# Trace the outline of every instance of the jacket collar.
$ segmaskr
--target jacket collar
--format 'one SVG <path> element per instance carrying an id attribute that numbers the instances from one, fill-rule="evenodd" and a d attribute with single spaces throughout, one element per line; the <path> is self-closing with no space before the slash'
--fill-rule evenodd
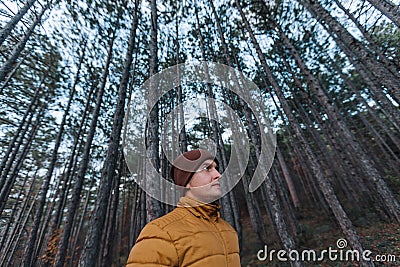
<path id="1" fill-rule="evenodd" d="M 178 205 L 178 207 L 182 207 L 186 208 L 197 217 L 209 220 L 217 221 L 220 216 L 220 212 L 219 211 L 221 207 L 219 205 L 212 203 L 204 203 L 198 200 L 185 196 L 180 198 Z"/>

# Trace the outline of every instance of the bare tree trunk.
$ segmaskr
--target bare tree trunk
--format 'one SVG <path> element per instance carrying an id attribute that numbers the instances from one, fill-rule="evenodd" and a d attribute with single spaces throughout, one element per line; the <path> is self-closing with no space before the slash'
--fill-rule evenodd
<path id="1" fill-rule="evenodd" d="M 85 267 L 92 266 L 96 266 L 96 261 L 99 251 L 98 249 L 106 213 L 106 204 L 108 201 L 110 194 L 112 182 L 115 176 L 116 165 L 118 157 L 119 146 L 123 124 L 124 111 L 131 66 L 133 59 L 133 54 L 135 47 L 136 30 L 138 25 L 138 15 L 139 1 L 135 0 L 135 10 L 130 33 L 128 48 L 126 54 L 123 71 L 119 87 L 117 104 L 114 115 L 112 131 L 106 157 L 101 176 L 100 185 L 94 211 L 91 218 L 88 233 L 85 242 L 85 247 L 79 261 L 79 266 Z"/>
<path id="2" fill-rule="evenodd" d="M 113 195 L 111 203 L 110 215 L 108 228 L 106 232 L 105 244 L 103 250 L 103 261 L 100 265 L 105 267 L 112 266 L 113 260 L 113 254 L 115 242 L 116 224 L 119 198 L 120 194 L 119 193 L 120 179 L 122 175 L 123 171 L 123 157 L 121 153 L 119 164 L 119 169 L 118 174 L 116 174 L 114 189 Z"/>
<path id="3" fill-rule="evenodd" d="M 30 120 L 28 117 L 33 115 L 34 111 L 38 104 L 40 94 L 42 90 L 42 85 L 44 81 L 46 75 L 43 76 L 39 85 L 36 89 L 32 99 L 13 137 L 9 144 L 7 149 L 1 162 L 0 169 L 1 178 L 0 179 L 0 188 L 4 189 L 3 188 L 6 181 L 7 176 L 13 164 L 19 148 L 22 143 L 24 136 L 29 128 Z M 0 203 L 5 202 L 4 196 L 0 196 Z"/>
<path id="4" fill-rule="evenodd" d="M 374 91 L 375 94 L 382 94 L 381 85 L 384 85 L 388 90 L 393 99 L 400 103 L 400 94 L 398 88 L 399 79 L 398 74 L 394 75 L 389 71 L 379 62 L 375 59 L 373 55 L 338 22 L 316 1 L 306 0 L 298 1 L 305 6 L 315 18 L 325 21 L 321 25 L 326 28 L 328 32 L 336 42 L 343 52 L 344 52 L 363 78 Z M 399 122 L 400 115 L 394 110 L 391 115 L 395 117 L 397 122 Z M 389 100 L 388 104 L 393 105 Z M 384 95 L 380 98 L 385 99 Z"/>
<path id="5" fill-rule="evenodd" d="M 294 207 L 299 208 L 300 206 L 300 202 L 297 194 L 296 189 L 293 182 L 288 170 L 286 163 L 280 150 L 278 144 L 277 146 L 277 156 L 281 169 L 289 190 L 294 206 Z"/>
<path id="6" fill-rule="evenodd" d="M 159 103 L 157 102 L 152 108 L 150 112 L 146 127 L 147 132 L 146 147 L 146 161 L 143 163 L 147 165 L 147 162 L 152 162 L 153 167 L 158 173 L 160 170 L 159 143 L 160 142 L 159 137 Z M 150 61 L 149 76 L 151 77 L 158 72 L 158 45 L 157 34 L 158 30 L 157 22 L 158 18 L 157 11 L 157 5 L 156 0 L 150 0 L 151 18 L 150 43 Z M 147 222 L 154 220 L 162 215 L 162 209 L 161 204 L 158 200 L 151 198 L 151 191 L 146 196 L 146 206 Z M 150 92 L 148 92 L 148 97 L 151 103 L 156 100 L 154 93 L 157 89 L 157 84 L 152 83 L 150 86 Z M 146 177 L 151 177 L 152 170 L 146 167 Z M 158 190 L 154 184 L 151 185 L 152 190 Z M 146 179 L 147 183 L 154 183 L 151 179 Z"/>
<path id="7" fill-rule="evenodd" d="M 308 69 L 304 62 L 301 59 L 296 50 L 289 40 L 284 34 L 279 25 L 275 25 L 278 29 L 281 38 L 295 59 L 301 71 L 306 78 L 311 89 L 317 98 L 319 103 L 324 106 L 328 116 L 337 130 L 338 140 L 341 140 L 345 144 L 347 148 L 351 149 L 352 153 L 357 156 L 361 167 L 366 172 L 366 178 L 373 183 L 382 201 L 385 205 L 390 216 L 396 221 L 400 222 L 400 206 L 399 204 L 392 194 L 386 183 L 376 169 L 360 145 L 355 139 L 353 135 L 348 128 L 340 118 L 337 109 L 333 106 L 316 79 Z"/>
<path id="8" fill-rule="evenodd" d="M 113 35 L 110 40 L 109 45 L 107 57 L 103 72 L 100 86 L 98 92 L 97 92 L 95 109 L 93 110 L 92 119 L 89 130 L 82 157 L 80 161 L 79 171 L 78 171 L 74 187 L 72 196 L 70 202 L 67 216 L 65 226 L 64 226 L 54 266 L 57 267 L 62 267 L 64 263 L 67 252 L 67 247 L 68 245 L 76 211 L 79 206 L 80 197 L 84 181 L 85 174 L 87 170 L 89 164 L 90 152 L 99 116 L 106 84 L 108 76 L 109 70 L 109 66 L 111 61 L 112 55 L 112 51 L 115 37 Z M 86 47 L 85 44 L 83 52 L 85 51 Z"/>
<path id="9" fill-rule="evenodd" d="M 13 254 L 14 253 L 9 253 L 13 245 L 14 240 L 16 244 L 19 240 L 15 241 L 16 236 L 17 238 L 17 233 L 18 229 L 21 229 L 21 225 L 23 220 L 23 216 L 26 211 L 27 208 L 30 201 L 31 196 L 33 192 L 34 186 L 37 176 L 38 168 L 35 172 L 30 182 L 29 188 L 28 191 L 16 217 L 15 216 L 15 221 L 6 242 L 3 244 L 6 246 L 0 246 L 2 253 L 0 257 L 0 266 L 9 266 L 11 265 L 5 263 L 6 259 L 8 258 L 12 258 Z M 34 201 L 32 201 L 31 205 L 33 208 Z M 3 238 L 7 237 L 4 234 Z"/>
<path id="10" fill-rule="evenodd" d="M 7 60 L 0 68 L 0 82 L 5 80 L 6 77 L 8 73 L 12 70 L 13 66 L 23 50 L 24 49 L 27 42 L 33 33 L 36 27 L 41 21 L 43 14 L 49 9 L 51 1 L 49 1 L 47 5 L 43 7 L 41 11 L 24 36 L 16 46 L 11 53 L 11 56 Z"/>
<path id="11" fill-rule="evenodd" d="M 400 27 L 400 10 L 399 6 L 395 4 L 388 0 L 368 0 L 368 2 L 380 11 L 394 23 L 399 27 Z"/>
<path id="12" fill-rule="evenodd" d="M 350 220 L 338 200 L 327 178 L 322 173 L 322 169 L 310 147 L 303 135 L 300 127 L 294 118 L 287 104 L 286 100 L 277 83 L 270 69 L 267 64 L 266 60 L 258 43 L 243 12 L 240 12 L 253 44 L 255 48 L 269 83 L 275 90 L 275 92 L 287 117 L 293 128 L 299 141 L 304 154 L 306 155 L 316 179 L 323 194 L 349 242 L 352 248 L 357 249 L 360 253 L 364 252 L 362 246 L 357 234 L 354 229 Z M 361 262 L 362 266 L 373 266 L 373 264 L 369 264 L 366 262 Z M 285 249 L 290 249 L 290 244 L 285 246 Z M 239 11 L 241 10 L 240 5 L 238 5 L 238 1 L 236 1 Z M 271 192 L 277 191 L 275 188 L 271 188 Z"/>
<path id="13" fill-rule="evenodd" d="M 22 18 L 27 12 L 30 8 L 36 1 L 37 0 L 30 0 L 25 3 L 25 4 L 10 21 L 7 22 L 7 23 L 0 32 L 0 46 L 10 34 L 13 29 L 16 25 Z"/>
<path id="14" fill-rule="evenodd" d="M 270 209 L 270 217 L 272 221 L 285 250 L 289 251 L 295 249 L 295 243 L 292 237 L 289 232 L 288 227 L 286 224 L 277 195 L 277 188 L 275 182 L 271 178 L 269 174 L 268 176 L 262 185 L 265 190 L 266 194 L 265 195 L 267 199 Z M 255 40 L 254 35 L 244 14 L 241 8 L 238 0 L 235 1 L 235 2 L 244 23 L 252 38 L 254 45 L 258 45 Z M 291 266 L 303 266 L 303 264 L 299 261 L 290 262 Z M 261 160 L 260 159 L 261 148 L 256 148 L 256 154 L 257 160 Z M 254 135 L 252 138 L 255 144 L 259 142 L 258 138 Z M 249 126 L 254 127 L 251 119 L 248 118 Z M 250 129 L 250 132 L 254 134 L 255 130 Z M 276 91 L 279 88 L 276 83 Z M 280 99 L 281 101 L 284 99 Z M 273 83 L 273 81 L 270 82 Z"/>
<path id="15" fill-rule="evenodd" d="M 178 94 L 179 116 L 179 144 L 181 153 L 187 152 L 187 148 L 188 144 L 187 143 L 186 130 L 184 118 L 183 99 L 183 89 L 181 85 L 180 84 L 177 86 Z M 179 57 L 180 53 L 179 36 L 179 28 L 178 19 L 177 17 L 175 26 L 176 42 L 176 65 L 180 64 L 180 60 Z M 177 78 L 179 82 L 179 84 L 181 79 L 180 74 L 180 69 L 181 68 L 177 67 Z M 178 6 L 181 3 L 178 1 L 175 2 Z M 173 158 L 174 158 L 178 155 L 174 155 Z"/>
<path id="16" fill-rule="evenodd" d="M 35 245 L 37 241 L 38 232 L 42 218 L 43 212 L 45 205 L 46 201 L 47 193 L 49 189 L 51 179 L 56 163 L 58 156 L 58 150 L 61 144 L 62 138 L 64 133 L 64 129 L 66 122 L 66 118 L 69 113 L 72 101 L 75 93 L 75 89 L 78 79 L 76 78 L 75 82 L 70 91 L 70 94 L 66 109 L 65 109 L 60 126 L 54 146 L 51 157 L 49 166 L 43 181 L 41 194 L 39 197 L 39 201 L 38 208 L 35 214 L 33 225 L 29 240 L 26 249 L 25 254 L 25 258 L 23 264 L 24 267 L 34 266 L 37 258 L 33 258 L 34 251 Z M 80 70 L 78 68 L 77 76 L 78 77 Z"/>
<path id="17" fill-rule="evenodd" d="M 85 201 L 83 205 L 82 212 L 79 221 L 76 226 L 73 237 L 74 237 L 70 244 L 69 249 L 70 247 L 70 253 L 69 266 L 75 266 L 78 264 L 76 263 L 75 262 L 75 257 L 80 233 L 84 223 L 84 219 L 87 212 L 90 199 L 91 195 L 91 190 L 90 190 L 93 186 L 95 182 L 95 179 L 92 179 L 91 183 L 85 197 Z M 74 217 L 77 218 L 77 216 Z M 74 220 L 77 221 L 79 220 Z"/>

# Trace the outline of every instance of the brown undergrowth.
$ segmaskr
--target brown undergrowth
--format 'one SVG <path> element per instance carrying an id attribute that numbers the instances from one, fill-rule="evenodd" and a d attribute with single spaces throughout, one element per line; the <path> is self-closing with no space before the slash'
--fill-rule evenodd
<path id="1" fill-rule="evenodd" d="M 361 218 L 353 221 L 357 232 L 359 234 L 363 248 L 372 251 L 371 257 L 379 254 L 388 257 L 393 254 L 396 258 L 396 262 L 375 262 L 375 266 L 400 266 L 400 225 L 392 223 L 372 222 L 365 218 Z M 298 250 L 313 250 L 320 252 L 325 249 L 337 249 L 336 243 L 339 238 L 345 238 L 339 226 L 335 224 L 333 220 L 330 220 L 323 216 L 316 216 L 314 212 L 310 211 L 302 211 L 299 217 L 299 223 L 301 230 L 296 239 L 298 246 Z M 243 233 L 242 252 L 241 256 L 242 266 L 248 267 L 255 266 L 282 266 L 282 267 L 291 265 L 287 262 L 278 261 L 275 254 L 273 262 L 268 260 L 260 261 L 257 257 L 257 251 L 264 249 L 267 244 L 268 251 L 283 249 L 280 246 L 276 236 L 272 231 L 271 226 L 267 224 L 267 229 L 270 234 L 269 239 L 265 245 L 260 241 L 257 235 L 252 229 L 250 220 L 247 216 L 243 221 Z M 335 267 L 358 266 L 357 262 L 345 261 L 332 261 L 327 257 L 323 257 L 328 259 L 321 261 L 305 262 L 303 266 L 320 266 Z M 350 248 L 348 245 L 344 250 Z"/>

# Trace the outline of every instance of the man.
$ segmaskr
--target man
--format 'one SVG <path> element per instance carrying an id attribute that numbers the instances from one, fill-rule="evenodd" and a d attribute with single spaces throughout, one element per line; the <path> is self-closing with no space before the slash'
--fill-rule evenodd
<path id="1" fill-rule="evenodd" d="M 207 151 L 199 149 L 183 153 L 174 161 L 170 174 L 176 184 L 185 188 L 184 196 L 180 198 L 178 205 L 173 211 L 147 224 L 143 229 L 129 255 L 127 267 L 145 266 L 149 267 L 154 266 L 208 267 L 233 267 L 240 266 L 239 249 L 237 233 L 232 226 L 220 217 L 219 206 L 214 202 L 221 197 L 220 179 L 221 175 L 218 171 L 218 161 Z"/>

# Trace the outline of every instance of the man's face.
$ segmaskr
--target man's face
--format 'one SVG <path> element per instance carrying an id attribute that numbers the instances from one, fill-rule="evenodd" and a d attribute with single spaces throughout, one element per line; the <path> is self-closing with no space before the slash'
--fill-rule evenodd
<path id="1" fill-rule="evenodd" d="M 217 171 L 218 167 L 216 163 L 212 160 L 206 160 L 193 175 L 186 187 L 188 190 L 185 195 L 201 201 L 207 203 L 213 202 L 221 197 L 222 193 L 220 186 L 220 180 L 221 174 Z"/>

